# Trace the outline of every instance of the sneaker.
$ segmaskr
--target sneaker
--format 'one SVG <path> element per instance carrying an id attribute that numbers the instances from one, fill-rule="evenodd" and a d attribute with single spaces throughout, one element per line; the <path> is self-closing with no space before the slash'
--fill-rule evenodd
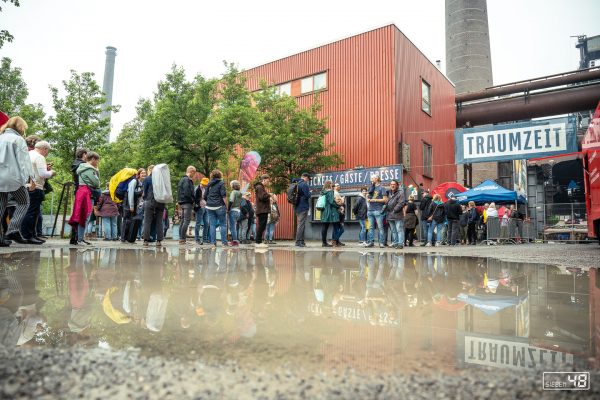
<path id="1" fill-rule="evenodd" d="M 268 245 L 265 243 L 256 243 L 255 246 L 255 248 L 268 248 Z"/>
<path id="2" fill-rule="evenodd" d="M 432 246 L 431 242 L 427 242 L 425 245 L 425 247 L 432 247 Z"/>
<path id="3" fill-rule="evenodd" d="M 323 242 L 322 247 L 334 247 L 330 244 L 328 243 L 324 243 Z"/>
<path id="4" fill-rule="evenodd" d="M 403 245 L 399 245 L 398 244 L 397 249 L 402 249 L 405 247 Z"/>

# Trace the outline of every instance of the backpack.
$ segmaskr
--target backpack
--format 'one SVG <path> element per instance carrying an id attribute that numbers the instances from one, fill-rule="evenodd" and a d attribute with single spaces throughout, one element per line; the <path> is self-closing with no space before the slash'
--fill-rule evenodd
<path id="1" fill-rule="evenodd" d="M 294 206 L 298 204 L 299 199 L 298 192 L 298 183 L 293 183 L 289 185 L 289 186 L 286 193 L 287 197 L 287 201 Z"/>
<path id="2" fill-rule="evenodd" d="M 127 181 L 136 176 L 137 170 L 130 168 L 124 168 L 111 177 L 109 184 L 109 191 L 112 199 L 116 204 L 121 203 L 124 196 L 120 198 L 116 196 L 116 190 L 120 183 Z M 125 185 L 125 192 L 127 191 L 127 187 Z"/>
<path id="3" fill-rule="evenodd" d="M 326 203 L 326 195 L 321 195 L 317 200 L 316 204 L 315 206 L 317 210 L 322 211 L 324 210 Z"/>
<path id="4" fill-rule="evenodd" d="M 115 190 L 115 197 L 122 201 L 123 200 L 124 200 L 127 195 L 129 183 L 134 179 L 135 179 L 135 176 L 133 176 L 128 179 L 119 183 L 118 184 Z"/>
<path id="5" fill-rule="evenodd" d="M 171 187 L 170 172 L 167 164 L 157 164 L 152 171 L 152 185 L 155 201 L 162 203 L 173 203 L 173 197 Z"/>

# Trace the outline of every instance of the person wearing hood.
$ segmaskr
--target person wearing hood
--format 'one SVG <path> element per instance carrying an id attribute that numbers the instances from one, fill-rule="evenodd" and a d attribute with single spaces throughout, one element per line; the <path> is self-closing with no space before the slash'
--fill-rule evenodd
<path id="1" fill-rule="evenodd" d="M 77 244 L 91 245 L 84 238 L 86 223 L 92 211 L 92 203 L 91 198 L 92 194 L 92 190 L 96 190 L 100 187 L 99 170 L 98 172 L 99 154 L 90 151 L 87 155 L 87 162 L 81 163 L 77 169 L 78 181 L 78 188 L 75 197 L 75 202 L 69 223 L 73 230 L 77 229 Z"/>
<path id="2" fill-rule="evenodd" d="M 27 127 L 27 123 L 21 118 L 17 116 L 9 119 L 0 129 L 0 217 L 4 218 L 4 213 L 8 203 L 9 195 L 16 201 L 16 210 L 11 219 L 4 237 L 0 239 L 0 246 L 9 246 L 13 240 L 22 243 L 26 243 L 20 232 L 20 227 L 29 207 L 29 196 L 28 191 L 35 188 L 33 167 L 29 155 L 27 145 L 24 138 Z"/>
<path id="3" fill-rule="evenodd" d="M 114 241 L 118 240 L 117 223 L 117 218 L 119 213 L 117 204 L 113 202 L 108 189 L 103 191 L 95 208 L 95 215 L 102 219 L 103 232 L 105 241 L 113 240 Z"/>
<path id="4" fill-rule="evenodd" d="M 256 201 L 256 214 L 258 222 L 257 227 L 257 231 L 255 239 L 256 243 L 256 247 L 267 247 L 267 244 L 262 243 L 267 224 L 268 216 L 271 210 L 271 202 L 272 194 L 267 191 L 266 187 L 269 183 L 270 175 L 264 174 L 260 177 L 260 181 L 254 185 Z"/>
<path id="5" fill-rule="evenodd" d="M 226 207 L 227 201 L 227 195 L 224 183 L 222 179 L 222 172 L 218 170 L 213 170 L 210 175 L 210 180 L 206 189 L 204 192 L 204 199 L 206 202 L 206 209 L 208 214 L 210 231 L 209 238 L 213 246 L 216 246 L 216 228 L 219 227 L 222 245 L 223 247 L 227 247 L 228 243 L 227 238 L 227 224 L 226 220 L 227 216 L 227 211 Z"/>
<path id="6" fill-rule="evenodd" d="M 452 197 L 445 204 L 448 223 L 448 244 L 451 246 L 455 246 L 457 242 L 459 234 L 459 223 L 461 214 L 463 213 L 461 205 Z"/>

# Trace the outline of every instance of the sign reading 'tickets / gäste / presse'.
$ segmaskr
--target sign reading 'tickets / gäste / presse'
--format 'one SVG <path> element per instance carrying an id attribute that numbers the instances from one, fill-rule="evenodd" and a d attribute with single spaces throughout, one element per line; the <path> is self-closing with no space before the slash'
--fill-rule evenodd
<path id="1" fill-rule="evenodd" d="M 576 127 L 575 118 L 571 117 L 558 118 L 499 125 L 488 125 L 480 127 L 455 129 L 455 155 L 457 164 L 528 159 L 554 155 L 573 152 L 577 152 Z"/>

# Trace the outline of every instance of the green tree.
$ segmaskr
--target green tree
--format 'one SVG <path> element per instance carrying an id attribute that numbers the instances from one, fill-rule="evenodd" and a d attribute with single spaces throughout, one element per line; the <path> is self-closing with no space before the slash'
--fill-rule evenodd
<path id="1" fill-rule="evenodd" d="M 6 41 L 7 42 L 12 42 L 14 38 L 7 30 L 0 30 L 0 48 L 2 48 Z M 21 6 L 20 5 L 19 0 L 2 0 L 2 2 L 7 3 L 11 3 L 17 7 Z M 0 12 L 2 12 L 2 7 L 0 7 Z"/>
<path id="2" fill-rule="evenodd" d="M 27 104 L 28 91 L 27 86 L 22 77 L 21 68 L 12 66 L 12 59 L 5 57 L 0 61 L 0 110 L 10 116 L 20 115 L 28 124 L 28 134 L 42 134 L 46 132 L 47 128 L 46 116 L 42 104 Z"/>
<path id="3" fill-rule="evenodd" d="M 28 91 L 27 86 L 22 77 L 21 68 L 16 67 L 12 67 L 12 60 L 7 57 L 3 57 L 0 63 L 0 110 L 10 116 L 16 115 L 16 112 L 24 105 L 28 95 Z"/>
<path id="4" fill-rule="evenodd" d="M 340 156 L 332 151 L 333 143 L 326 145 L 324 139 L 328 132 L 326 121 L 318 116 L 321 106 L 316 95 L 312 106 L 306 109 L 300 108 L 294 98 L 286 95 L 281 96 L 272 88 L 268 88 L 264 82 L 261 90 L 255 94 L 256 106 L 261 113 L 265 123 L 263 132 L 254 143 L 254 148 L 262 157 L 261 170 L 270 173 L 273 191 L 279 193 L 285 190 L 290 183 L 292 178 L 299 177 L 304 172 L 314 173 L 338 166 L 343 162 Z"/>
<path id="5" fill-rule="evenodd" d="M 184 69 L 174 65 L 163 81 L 159 83 L 150 110 L 144 115 L 144 125 L 140 137 L 140 146 L 144 151 L 148 163 L 164 162 L 170 165 L 173 173 L 182 173 L 189 164 L 195 165 L 200 172 L 207 176 L 212 169 L 236 156 L 235 147 L 247 143 L 249 138 L 256 135 L 261 124 L 261 118 L 256 109 L 252 107 L 251 98 L 239 73 L 231 64 L 227 64 L 227 71 L 220 80 L 207 79 L 198 74 L 192 81 L 186 80 Z"/>
<path id="6" fill-rule="evenodd" d="M 110 120 L 101 117 L 104 101 L 104 95 L 94 79 L 94 73 L 86 72 L 80 74 L 72 70 L 70 79 L 62 82 L 66 93 L 64 97 L 60 97 L 58 88 L 50 86 L 56 116 L 49 118 L 49 130 L 47 136 L 48 140 L 52 142 L 54 149 L 54 153 L 61 161 L 61 166 L 66 167 L 75 156 L 77 148 L 85 147 L 102 153 L 102 149 L 108 144 Z M 109 109 L 114 112 L 118 112 L 119 106 L 113 106 Z"/>
<path id="7" fill-rule="evenodd" d="M 140 139 L 144 126 L 144 122 L 147 114 L 151 108 L 151 101 L 142 98 L 138 103 L 136 110 L 136 117 L 131 121 L 125 124 L 116 140 L 108 144 L 105 148 L 104 155 L 101 160 L 100 165 L 101 178 L 103 182 L 108 182 L 113 175 L 124 167 L 137 168 L 147 166 L 147 152 L 142 148 Z"/>

